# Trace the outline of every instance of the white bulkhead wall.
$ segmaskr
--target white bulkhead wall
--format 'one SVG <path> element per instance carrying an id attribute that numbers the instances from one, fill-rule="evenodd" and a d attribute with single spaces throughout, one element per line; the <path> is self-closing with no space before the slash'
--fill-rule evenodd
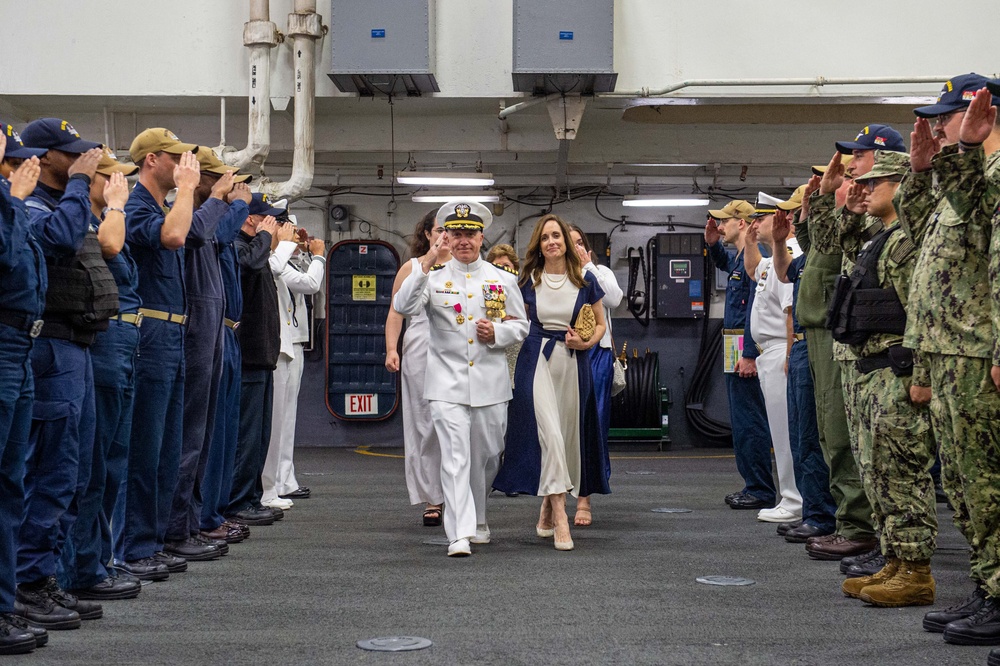
<path id="1" fill-rule="evenodd" d="M 999 70 L 995 54 L 961 26 L 989 23 L 997 17 L 993 0 L 958 0 L 944 4 L 927 0 L 804 2 L 797 0 L 617 0 L 615 15 L 615 70 L 619 73 L 618 92 L 661 87 L 687 79 L 732 78 L 919 76 L 977 71 L 986 74 Z M 242 25 L 247 19 L 247 3 L 241 0 L 74 0 L 0 0 L 0 7 L 10 27 L 0 42 L 0 56 L 5 64 L 5 95 L 183 96 L 241 96 L 246 94 L 246 52 L 242 45 Z M 436 0 L 436 62 L 433 67 L 444 97 L 511 97 L 512 3 L 508 0 Z M 291 59 L 286 46 L 274 50 L 273 95 L 291 95 Z M 330 69 L 329 44 L 324 40 L 318 79 L 318 96 L 341 96 L 325 75 Z M 283 31 L 292 0 L 271 0 L 271 18 Z M 881 88 L 837 86 L 822 93 L 886 92 Z M 761 94 L 760 89 L 714 90 L 728 95 Z M 320 0 L 317 11 L 329 22 L 329 3 Z M 805 94 L 806 88 L 769 90 L 767 92 Z M 917 90 L 934 93 L 935 86 L 921 85 Z"/>

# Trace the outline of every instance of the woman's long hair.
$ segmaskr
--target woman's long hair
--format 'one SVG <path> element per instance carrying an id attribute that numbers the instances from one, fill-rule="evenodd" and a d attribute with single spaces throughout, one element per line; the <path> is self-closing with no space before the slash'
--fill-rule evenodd
<path id="1" fill-rule="evenodd" d="M 519 280 L 519 285 L 524 286 L 530 281 L 535 288 L 540 283 L 545 261 L 540 245 L 543 228 L 550 221 L 556 221 L 564 238 L 565 256 L 568 277 L 576 287 L 583 288 L 585 284 L 580 260 L 572 246 L 573 241 L 570 235 L 570 226 L 558 216 L 550 213 L 542 216 L 537 223 L 528 244 L 523 268 Z"/>
<path id="2" fill-rule="evenodd" d="M 425 214 L 417 224 L 412 235 L 408 249 L 409 258 L 418 258 L 423 256 L 429 251 L 431 244 L 428 238 L 435 226 L 436 220 L 437 208 Z"/>
<path id="3" fill-rule="evenodd" d="M 583 246 L 593 262 L 594 260 L 594 253 L 592 247 L 586 234 L 577 224 L 570 224 L 570 230 L 578 233 L 581 237 Z"/>

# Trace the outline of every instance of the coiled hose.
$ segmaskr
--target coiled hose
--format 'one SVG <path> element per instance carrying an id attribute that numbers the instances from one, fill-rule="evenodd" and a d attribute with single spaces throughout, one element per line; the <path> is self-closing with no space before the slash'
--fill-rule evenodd
<path id="1" fill-rule="evenodd" d="M 709 319 L 705 317 L 698 361 L 690 386 L 686 388 L 684 396 L 686 416 L 691 427 L 713 445 L 720 446 L 729 446 L 732 442 L 732 430 L 730 424 L 710 417 L 704 407 L 715 373 L 715 364 L 722 352 L 723 344 L 723 320 L 718 320 L 710 326 Z"/>
<path id="2" fill-rule="evenodd" d="M 659 428 L 661 424 L 660 417 L 661 406 L 660 402 L 658 372 L 658 353 L 646 350 L 645 356 L 639 357 L 633 349 L 633 357 L 629 359 L 626 374 L 626 388 L 612 399 L 611 428 Z"/>

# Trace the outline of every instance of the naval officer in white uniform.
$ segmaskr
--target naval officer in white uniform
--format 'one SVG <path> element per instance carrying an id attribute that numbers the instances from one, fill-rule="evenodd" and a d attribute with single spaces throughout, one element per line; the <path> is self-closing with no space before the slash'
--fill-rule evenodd
<path id="1" fill-rule="evenodd" d="M 441 480 L 444 497 L 444 526 L 449 542 L 449 556 L 471 555 L 470 543 L 488 543 L 490 536 L 485 514 L 486 499 L 499 466 L 507 423 L 507 402 L 513 397 L 504 348 L 526 338 L 529 324 L 515 276 L 483 260 L 480 255 L 484 229 L 492 222 L 492 215 L 484 205 L 467 200 L 446 203 L 437 213 L 437 222 L 446 229 L 419 267 L 405 279 L 395 297 L 394 308 L 405 317 L 426 310 L 431 329 L 424 390 L 442 452 Z M 431 265 L 439 244 L 449 242 L 452 259 L 441 265 Z"/>

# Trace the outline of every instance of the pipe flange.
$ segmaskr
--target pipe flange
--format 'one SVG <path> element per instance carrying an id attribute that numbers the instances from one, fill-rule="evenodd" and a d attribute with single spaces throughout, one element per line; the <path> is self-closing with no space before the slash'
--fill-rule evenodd
<path id="1" fill-rule="evenodd" d="M 309 37 L 315 39 L 322 37 L 324 33 L 321 16 L 315 13 L 301 14 L 292 13 L 288 15 L 288 23 L 286 35 L 290 37 Z"/>
<path id="2" fill-rule="evenodd" d="M 244 29 L 243 40 L 244 46 L 268 46 L 272 48 L 276 46 L 281 41 L 280 34 L 275 24 L 271 21 L 253 20 L 244 24 Z"/>

